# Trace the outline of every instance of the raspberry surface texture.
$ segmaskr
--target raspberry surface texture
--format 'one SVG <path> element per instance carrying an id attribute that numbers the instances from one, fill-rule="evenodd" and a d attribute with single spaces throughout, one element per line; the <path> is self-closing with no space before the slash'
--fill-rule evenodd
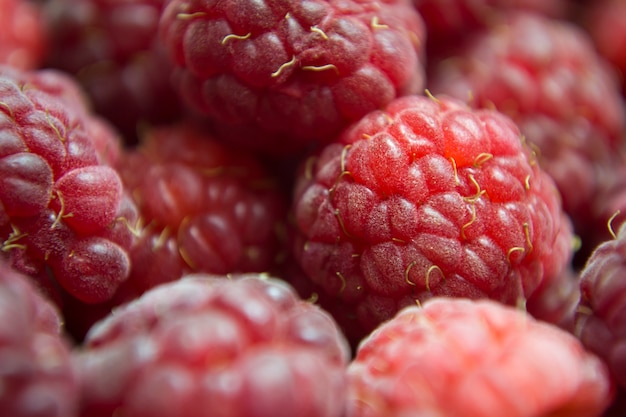
<path id="1" fill-rule="evenodd" d="M 0 65 L 9 65 L 24 70 L 29 70 L 37 68 L 43 63 L 46 46 L 44 23 L 40 12 L 36 5 L 27 0 L 0 0 L 0 55 Z"/>
<path id="2" fill-rule="evenodd" d="M 373 112 L 345 131 L 338 142 L 329 145 L 305 162 L 296 187 L 293 208 L 295 222 L 294 255 L 305 275 L 323 293 L 331 297 L 331 309 L 342 310 L 353 319 L 348 330 L 362 336 L 381 322 L 392 317 L 401 307 L 439 295 L 475 298 L 491 298 L 507 304 L 535 306 L 538 316 L 543 308 L 537 300 L 550 298 L 543 292 L 558 286 L 572 255 L 572 232 L 553 181 L 538 165 L 515 125 L 509 118 L 496 111 L 471 109 L 459 101 L 445 97 L 412 96 L 396 99 L 383 111 Z"/>
<path id="3" fill-rule="evenodd" d="M 96 112 L 107 118 L 123 135 L 127 142 L 137 142 L 138 130 L 145 125 L 160 124 L 173 121 L 180 113 L 180 102 L 170 80 L 173 67 L 167 56 L 164 46 L 158 40 L 158 24 L 165 0 L 49 0 L 43 4 L 48 42 L 48 48 L 45 61 L 47 67 L 63 70 L 74 76 L 88 94 Z"/>
<path id="4" fill-rule="evenodd" d="M 349 396 L 346 417 L 390 417 L 416 415 L 443 417 L 461 416 L 482 417 L 492 416 L 531 417 L 559 416 L 568 417 L 586 417 L 601 416 L 612 400 L 612 384 L 606 366 L 598 357 L 587 351 L 573 335 L 545 322 L 537 321 L 519 310 L 488 300 L 478 300 L 440 298 L 427 301 L 422 308 L 415 306 L 406 308 L 361 343 L 355 359 L 349 366 Z"/>
<path id="5" fill-rule="evenodd" d="M 59 313 L 53 305 L 39 293 L 28 277 L 10 268 L 6 262 L 0 258 L 0 384 L 3 388 L 0 392 L 0 412 L 3 416 L 18 417 L 76 417 L 79 395 L 78 378 L 71 361 L 70 347 L 62 335 Z"/>
<path id="6" fill-rule="evenodd" d="M 127 250 L 133 240 L 125 218 L 129 202 L 117 172 L 106 163 L 110 155 L 105 151 L 118 145 L 118 138 L 109 136 L 115 131 L 102 128 L 104 121 L 96 119 L 88 110 L 77 86 L 71 79 L 58 72 L 47 70 L 23 72 L 2 66 L 0 73 L 0 238 L 2 242 L 2 254 L 17 269 L 30 276 L 56 300 L 64 293 L 89 303 L 103 301 L 111 297 L 118 286 L 127 278 L 130 267 Z"/>
<path id="7" fill-rule="evenodd" d="M 591 255 L 581 272 L 581 297 L 578 312 L 576 333 L 586 346 L 605 360 L 613 376 L 622 389 L 626 388 L 626 292 L 626 224 L 622 224 L 614 239 L 608 240 L 600 244 Z"/>
<path id="8" fill-rule="evenodd" d="M 255 417 L 286 416 L 317 417 L 341 417 L 345 405 L 346 385 L 346 370 L 349 358 L 348 345 L 330 316 L 315 305 L 301 300 L 284 281 L 256 274 L 225 276 L 193 275 L 152 289 L 95 326 L 87 337 L 84 350 L 75 356 L 82 378 L 82 416 L 97 417 L 164 417 L 168 416 Z"/>
<path id="9" fill-rule="evenodd" d="M 348 0 L 266 1 L 252 2 L 237 0 L 206 2 L 195 0 L 175 0 L 168 3 L 160 21 L 160 33 L 172 59 L 179 68 L 176 78 L 179 92 L 188 104 L 205 115 L 229 133 L 229 139 L 269 154 L 290 154 L 328 140 L 346 125 L 373 110 L 381 108 L 397 96 L 421 91 L 424 85 L 423 57 L 424 23 L 409 0 Z M 248 133 L 234 135 L 234 131 Z"/>
<path id="10" fill-rule="evenodd" d="M 496 108 L 510 116 L 518 125 L 530 144 L 535 147 L 541 165 L 555 181 L 562 196 L 564 209 L 571 217 L 577 234 L 582 237 L 585 244 L 592 213 L 591 206 L 605 177 L 623 162 L 615 156 L 624 150 L 623 134 L 626 113 L 617 78 L 595 49 L 589 35 L 572 23 L 529 13 L 511 13 L 506 20 L 473 38 L 455 55 L 437 65 L 429 82 L 429 88 L 435 93 L 448 94 L 470 102 L 475 107 Z"/>
<path id="11" fill-rule="evenodd" d="M 131 192 L 137 204 L 141 223 L 138 227 L 138 241 L 130 252 L 132 264 L 131 274 L 125 285 L 140 293 L 160 283 L 177 279 L 186 273 L 197 272 L 224 274 L 235 272 L 264 272 L 273 270 L 280 254 L 284 249 L 281 239 L 287 203 L 275 180 L 253 154 L 239 149 L 224 146 L 192 122 L 181 122 L 173 125 L 154 128 L 146 131 L 139 146 L 126 154 L 118 165 L 119 171 L 126 188 Z"/>

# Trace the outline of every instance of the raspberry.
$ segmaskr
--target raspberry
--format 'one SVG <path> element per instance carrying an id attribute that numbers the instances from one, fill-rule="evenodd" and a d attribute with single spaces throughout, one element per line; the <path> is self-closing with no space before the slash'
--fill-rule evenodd
<path id="1" fill-rule="evenodd" d="M 585 14 L 583 18 L 585 27 L 594 41 L 596 47 L 600 54 L 608 60 L 619 72 L 621 76 L 623 94 L 626 94 L 626 84 L 623 79 L 626 75 L 626 22 L 624 18 L 626 15 L 626 3 L 622 0 L 601 0 L 603 1 L 590 2 L 588 7 L 584 8 Z"/>
<path id="2" fill-rule="evenodd" d="M 545 322 L 537 321 L 520 311 L 489 300 L 476 301 L 440 298 L 427 301 L 422 307 L 408 307 L 362 342 L 355 358 L 349 367 L 349 396 L 346 417 L 389 417 L 415 415 L 442 416 L 549 416 L 587 417 L 600 416 L 612 400 L 612 385 L 606 366 L 594 355 L 588 352 L 574 336 Z"/>
<path id="3" fill-rule="evenodd" d="M 79 395 L 78 378 L 71 362 L 70 347 L 62 337 L 59 314 L 52 304 L 37 291 L 28 278 L 11 269 L 1 258 L 0 260 L 0 383 L 2 387 L 0 394 L 0 409 L 3 416 L 20 417 L 72 417 L 76 415 Z"/>
<path id="4" fill-rule="evenodd" d="M 268 154 L 291 154 L 328 140 L 350 122 L 357 120 L 369 111 L 381 108 L 397 96 L 417 92 L 423 88 L 422 45 L 425 35 L 423 22 L 408 0 L 355 0 L 260 1 L 252 3 L 236 0 L 212 3 L 195 0 L 175 0 L 168 3 L 160 23 L 161 36 L 173 60 L 178 67 L 177 84 L 183 99 L 229 133 L 227 139 Z M 233 130 L 245 132 L 233 136 Z"/>
<path id="5" fill-rule="evenodd" d="M 0 237 L 3 253 L 15 268 L 35 279 L 57 301 L 64 291 L 89 304 L 110 299 L 118 285 L 127 278 L 130 266 L 127 251 L 133 241 L 125 219 L 128 203 L 121 180 L 115 170 L 106 164 L 109 157 L 104 150 L 117 146 L 117 137 L 105 137 L 114 132 L 103 127 L 103 121 L 92 118 L 82 99 L 79 88 L 72 80 L 58 72 L 50 71 L 20 72 L 4 67 L 0 69 Z M 92 134 L 98 135 L 98 144 L 92 141 Z"/>
<path id="6" fill-rule="evenodd" d="M 44 25 L 39 8 L 28 0 L 0 0 L 0 44 L 0 65 L 9 65 L 24 70 L 37 69 L 43 61 L 46 44 Z"/>
<path id="7" fill-rule="evenodd" d="M 118 166 L 124 182 L 135 198 L 144 227 L 138 230 L 139 237 L 130 254 L 133 266 L 128 283 L 138 294 L 160 283 L 177 279 L 186 273 L 201 272 L 220 274 L 235 272 L 263 272 L 273 270 L 282 247 L 279 234 L 286 211 L 286 203 L 274 180 L 251 154 L 225 147 L 198 126 L 190 122 L 180 122 L 170 126 L 163 126 L 146 131 L 139 147 L 124 157 Z"/>
<path id="8" fill-rule="evenodd" d="M 293 211 L 296 224 L 294 251 L 296 259 L 309 279 L 334 300 L 335 307 L 352 316 L 352 330 L 361 325 L 361 336 L 406 305 L 441 295 L 475 298 L 487 297 L 509 304 L 527 303 L 541 312 L 533 297 L 551 299 L 542 292 L 560 278 L 572 255 L 572 236 L 569 222 L 562 210 L 558 194 L 550 177 L 539 167 L 512 121 L 497 111 L 471 109 L 459 101 L 445 97 L 412 96 L 396 99 L 383 111 L 373 112 L 345 131 L 339 141 L 329 145 L 305 163 L 296 187 Z"/>
<path id="9" fill-rule="evenodd" d="M 586 347 L 597 354 L 605 360 L 615 379 L 622 388 L 626 388 L 626 352 L 625 347 L 626 322 L 624 312 L 626 308 L 626 283 L 624 279 L 626 272 L 626 223 L 623 223 L 614 239 L 603 242 L 595 250 L 589 258 L 581 273 L 581 297 L 576 332 Z"/>
<path id="10" fill-rule="evenodd" d="M 423 18 L 427 29 L 428 62 L 441 58 L 446 58 L 464 38 L 498 23 L 508 13 L 515 10 L 525 10 L 539 13 L 556 18 L 562 18 L 566 16 L 569 6 L 567 0 L 451 0 L 413 0 L 414 5 Z"/>
<path id="11" fill-rule="evenodd" d="M 175 416 L 202 417 L 206 416 L 253 417 L 286 415 L 308 417 L 341 416 L 345 402 L 346 384 L 345 371 L 349 358 L 348 346 L 330 316 L 316 306 L 298 299 L 292 289 L 282 281 L 256 274 L 228 276 L 194 275 L 154 288 L 96 325 L 88 335 L 83 351 L 77 354 L 77 362 L 82 378 L 82 416 L 158 417 Z"/>
<path id="12" fill-rule="evenodd" d="M 528 140 L 537 149 L 539 162 L 555 181 L 562 196 L 564 209 L 572 219 L 576 233 L 582 237 L 585 246 L 592 203 L 603 181 L 604 171 L 611 171 L 622 163 L 615 156 L 624 145 L 622 137 L 626 113 L 617 82 L 606 63 L 598 56 L 588 35 L 570 23 L 527 13 L 511 13 L 503 25 L 494 26 L 468 43 L 458 55 L 441 62 L 433 72 L 430 87 L 433 92 L 452 95 L 465 100 L 470 94 L 475 107 L 494 107 L 512 117 Z"/>
<path id="13" fill-rule="evenodd" d="M 174 120 L 180 114 L 180 102 L 170 83 L 172 67 L 163 46 L 157 39 L 157 26 L 165 0 L 50 0 L 43 6 L 49 41 L 49 49 L 46 61 L 48 67 L 64 70 L 76 77 L 93 102 L 95 111 L 110 120 L 123 135 L 127 142 L 136 142 L 138 128 L 145 124 L 160 124 Z"/>

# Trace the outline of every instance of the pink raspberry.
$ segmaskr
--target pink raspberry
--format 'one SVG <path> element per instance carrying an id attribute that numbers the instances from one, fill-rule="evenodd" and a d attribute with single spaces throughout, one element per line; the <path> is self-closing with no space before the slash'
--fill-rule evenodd
<path id="1" fill-rule="evenodd" d="M 407 307 L 391 320 L 381 326 L 360 345 L 356 357 L 349 367 L 349 396 L 346 417 L 455 416 L 482 416 L 541 417 L 545 416 L 582 417 L 601 416 L 612 400 L 613 388 L 606 366 L 599 358 L 587 351 L 573 335 L 545 322 L 537 321 L 520 311 L 489 300 L 472 301 L 460 299 L 439 298 L 429 300 L 421 307 Z"/>
<path id="2" fill-rule="evenodd" d="M 508 304 L 533 306 L 538 316 L 550 309 L 537 300 L 552 300 L 544 291 L 557 287 L 572 256 L 572 231 L 553 181 L 539 166 L 514 123 L 499 112 L 488 110 L 473 110 L 459 101 L 444 97 L 411 96 L 397 99 L 383 111 L 373 112 L 345 131 L 338 142 L 329 145 L 305 163 L 295 191 L 293 213 L 296 225 L 294 251 L 296 260 L 310 281 L 333 300 L 330 308 L 352 318 L 351 331 L 361 337 L 381 322 L 392 317 L 401 307 L 441 295 L 475 298 L 488 297 Z"/>
<path id="3" fill-rule="evenodd" d="M 44 59 L 46 45 L 44 24 L 40 8 L 29 0 L 0 0 L 0 46 L 0 65 L 9 65 L 22 70 L 31 70 L 40 66 Z"/>
<path id="4" fill-rule="evenodd" d="M 357 120 L 369 111 L 381 108 L 397 96 L 421 91 L 424 83 L 422 59 L 425 34 L 423 22 L 408 0 L 353 0 L 263 1 L 253 2 L 234 0 L 219 2 L 206 2 L 198 0 L 175 0 L 168 3 L 160 23 L 160 32 L 172 58 L 178 67 L 178 89 L 185 101 L 227 132 L 227 140 L 238 142 L 248 148 L 272 154 L 290 154 L 328 140 L 350 122 Z"/>
<path id="5" fill-rule="evenodd" d="M 119 145 L 112 131 L 89 113 L 74 82 L 58 72 L 48 71 L 21 72 L 4 67 L 0 71 L 0 236 L 3 255 L 9 259 L 14 267 L 29 275 L 50 292 L 52 297 L 58 299 L 65 293 L 88 303 L 100 302 L 109 299 L 128 275 L 130 267 L 127 251 L 132 241 L 127 217 L 134 210 L 127 210 L 129 202 L 117 172 L 107 164 L 110 157 L 106 150 Z M 97 142 L 91 139 L 98 135 Z"/>
<path id="6" fill-rule="evenodd" d="M 79 392 L 78 379 L 70 358 L 70 347 L 62 335 L 60 317 L 55 307 L 39 293 L 27 277 L 11 269 L 5 261 L 0 258 L 0 387 L 0 411 L 4 417 L 74 417 L 78 407 Z"/>
<path id="7" fill-rule="evenodd" d="M 152 289 L 95 326 L 87 337 L 84 349 L 75 356 L 82 378 L 82 416 L 101 417 L 114 415 L 121 417 L 268 417 L 273 416 L 326 417 L 341 417 L 345 406 L 346 380 L 345 372 L 349 358 L 348 345 L 329 315 L 315 305 L 299 300 L 291 288 L 282 281 L 261 274 L 228 276 L 194 275 Z"/>

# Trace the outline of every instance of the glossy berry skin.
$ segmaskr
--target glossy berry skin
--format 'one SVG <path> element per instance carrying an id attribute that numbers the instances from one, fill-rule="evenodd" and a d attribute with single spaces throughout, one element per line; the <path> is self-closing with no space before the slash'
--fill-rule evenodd
<path id="1" fill-rule="evenodd" d="M 27 276 L 20 274 L 11 268 L 4 260 L 0 259 L 0 381 L 2 388 L 0 395 L 0 412 L 3 416 L 20 417 L 75 417 L 77 411 L 79 394 L 78 377 L 71 361 L 70 346 L 63 337 L 59 313 L 51 303 L 42 296 Z"/>
<path id="2" fill-rule="evenodd" d="M 83 351 L 76 354 L 76 362 L 82 376 L 82 416 L 99 417 L 171 417 L 184 415 L 190 417 L 267 417 L 272 416 L 341 417 L 345 403 L 346 385 L 345 372 L 349 358 L 348 345 L 329 315 L 315 305 L 298 299 L 294 291 L 282 281 L 259 274 L 225 276 L 194 275 L 154 288 L 96 325 L 88 335 Z"/>
<path id="3" fill-rule="evenodd" d="M 488 300 L 473 301 L 464 299 L 439 298 L 429 300 L 421 307 L 407 307 L 390 321 L 382 325 L 363 341 L 348 371 L 350 383 L 347 417 L 394 417 L 416 415 L 439 417 L 462 416 L 481 417 L 496 416 L 529 417 L 561 416 L 566 417 L 599 417 L 612 401 L 613 387 L 606 366 L 599 358 L 587 351 L 573 335 L 547 323 L 536 320 L 519 310 Z"/>
<path id="4" fill-rule="evenodd" d="M 161 124 L 173 121 L 180 113 L 180 103 L 170 81 L 172 66 L 157 35 L 159 19 L 165 0 L 49 0 L 42 5 L 48 39 L 48 47 L 45 63 L 46 67 L 60 69 L 73 75 L 88 95 L 97 113 L 103 115 L 122 133 L 126 142 L 136 143 L 140 129 L 147 125 Z"/>
<path id="5" fill-rule="evenodd" d="M 622 389 L 626 388 L 626 357 L 625 342 L 626 320 L 624 320 L 626 286 L 624 278 L 626 274 L 626 229 L 623 223 L 617 231 L 616 237 L 599 244 L 588 260 L 581 272 L 581 297 L 578 312 L 576 333 L 586 346 L 605 360 L 613 376 Z"/>
<path id="6" fill-rule="evenodd" d="M 0 65 L 8 65 L 23 70 L 31 70 L 40 66 L 43 62 L 46 46 L 44 24 L 40 11 L 36 5 L 27 0 L 0 0 L 0 44 Z"/>
<path id="7" fill-rule="evenodd" d="M 127 278 L 130 267 L 127 251 L 133 237 L 127 227 L 126 210 L 128 200 L 118 173 L 107 164 L 113 154 L 107 151 L 118 145 L 118 140 L 104 123 L 90 114 L 76 84 L 69 78 L 60 73 L 48 70 L 23 72 L 3 67 L 0 71 L 0 186 L 0 238 L 3 254 L 15 268 L 31 276 L 57 300 L 63 292 L 90 304 L 109 299 L 122 281 Z"/>
<path id="8" fill-rule="evenodd" d="M 168 3 L 160 23 L 161 37 L 179 70 L 177 77 L 178 90 L 187 103 L 205 115 L 229 134 L 227 140 L 243 144 L 248 148 L 273 155 L 289 155 L 327 141 L 349 123 L 358 119 L 369 111 L 381 108 L 397 96 L 421 91 L 424 84 L 422 42 L 425 36 L 423 22 L 408 0 L 384 0 L 348 1 L 326 0 L 253 2 L 234 0 L 211 3 L 195 0 L 176 0 Z"/>
<path id="9" fill-rule="evenodd" d="M 501 113 L 487 110 L 472 110 L 461 102 L 445 97 L 412 96 L 396 99 L 383 111 L 373 112 L 345 131 L 339 141 L 329 145 L 305 163 L 296 187 L 293 208 L 295 223 L 294 253 L 296 260 L 310 281 L 333 300 L 330 308 L 352 317 L 351 331 L 356 333 L 357 340 L 382 321 L 390 319 L 401 307 L 436 296 L 451 296 L 494 299 L 507 304 L 532 305 L 545 289 L 555 286 L 571 258 L 571 227 L 561 208 L 559 196 L 551 179 L 538 165 L 513 122 Z"/>
<path id="10" fill-rule="evenodd" d="M 137 204 L 141 221 L 137 229 L 138 240 L 131 251 L 132 271 L 126 286 L 135 293 L 140 293 L 160 283 L 176 280 L 186 273 L 199 272 L 222 274 L 237 272 L 264 272 L 273 270 L 282 251 L 281 232 L 284 228 L 286 202 L 274 179 L 251 153 L 224 146 L 193 122 L 181 122 L 173 125 L 157 127 L 145 132 L 139 147 L 125 155 L 117 166 L 127 189 L 131 192 Z"/>
<path id="11" fill-rule="evenodd" d="M 576 233 L 582 237 L 584 245 L 592 213 L 591 205 L 606 178 L 622 162 L 615 156 L 624 148 L 623 135 L 626 112 L 617 81 L 606 62 L 602 60 L 594 48 L 590 36 L 572 23 L 528 13 L 511 13 L 506 20 L 470 40 L 455 56 L 441 62 L 433 72 L 430 87 L 434 93 L 448 94 L 471 102 L 472 106 L 498 109 L 511 117 L 518 125 L 530 144 L 535 147 L 541 166 L 552 176 L 562 196 L 564 209 L 572 219 Z"/>

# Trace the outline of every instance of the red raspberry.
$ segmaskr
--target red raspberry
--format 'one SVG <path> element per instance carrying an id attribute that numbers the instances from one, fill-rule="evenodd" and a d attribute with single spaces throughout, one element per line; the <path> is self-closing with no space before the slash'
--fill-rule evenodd
<path id="1" fill-rule="evenodd" d="M 28 0 L 0 0 L 0 46 L 0 65 L 9 65 L 24 70 L 30 70 L 39 67 L 43 61 L 46 44 L 42 16 L 38 7 Z"/>
<path id="2" fill-rule="evenodd" d="M 601 243 L 592 254 L 581 272 L 581 298 L 576 333 L 587 347 L 605 360 L 615 379 L 622 388 L 626 388 L 626 281 L 626 224 L 623 223 L 614 239 Z"/>
<path id="3" fill-rule="evenodd" d="M 249 148 L 273 154 L 291 153 L 316 143 L 324 142 L 350 122 L 357 120 L 369 111 L 381 108 L 397 96 L 420 91 L 423 86 L 422 49 L 425 36 L 423 22 L 408 0 L 354 0 L 260 1 L 254 2 L 235 0 L 216 2 L 193 0 L 172 0 L 167 6 L 161 20 L 160 32 L 172 58 L 179 67 L 178 88 L 185 100 L 229 132 L 229 140 L 245 144 Z M 232 137 L 233 129 L 249 133 Z"/>
<path id="4" fill-rule="evenodd" d="M 361 344 L 356 357 L 349 367 L 349 396 L 346 417 L 455 416 L 485 416 L 536 417 L 544 416 L 583 417 L 600 416 L 612 400 L 612 385 L 606 366 L 594 355 L 588 352 L 573 335 L 544 322 L 537 321 L 520 311 L 489 300 L 476 301 L 440 298 L 430 300 L 422 307 L 408 307 L 378 329 Z"/>
<path id="5" fill-rule="evenodd" d="M 172 66 L 157 35 L 159 19 L 165 0 L 49 0 L 43 5 L 47 28 L 49 48 L 46 63 L 48 67 L 61 69 L 74 75 L 93 101 L 95 111 L 108 119 L 123 133 L 126 140 L 132 142 L 137 141 L 137 130 L 144 124 L 158 124 L 174 120 L 180 111 L 178 98 L 171 85 L 170 79 Z"/>
<path id="6" fill-rule="evenodd" d="M 121 180 L 114 169 L 106 164 L 105 148 L 109 145 L 117 145 L 116 138 L 98 138 L 98 148 L 92 140 L 92 134 L 105 135 L 100 121 L 94 121 L 77 94 L 78 88 L 69 78 L 53 71 L 19 72 L 3 67 L 0 71 L 0 238 L 2 242 L 2 253 L 10 259 L 13 266 L 32 277 L 53 293 L 66 292 L 86 302 L 101 302 L 111 297 L 120 283 L 126 279 L 130 266 L 126 250 L 131 244 L 131 235 L 126 225 L 127 205 Z M 63 86 L 73 86 L 66 91 Z"/>
<path id="7" fill-rule="evenodd" d="M 41 296 L 28 278 L 11 269 L 4 261 L 0 259 L 0 386 L 0 411 L 3 416 L 18 417 L 73 417 L 77 411 L 79 393 L 78 378 L 71 362 L 70 347 L 62 336 L 59 314 L 50 302 Z"/>
<path id="8" fill-rule="evenodd" d="M 299 300 L 291 288 L 282 281 L 254 274 L 228 276 L 195 275 L 152 289 L 134 302 L 118 309 L 116 313 L 96 325 L 88 335 L 84 350 L 76 356 L 82 378 L 82 416 L 157 417 L 258 417 L 281 416 L 316 417 L 341 417 L 345 403 L 346 384 L 345 371 L 349 358 L 348 346 L 330 316 L 312 304 Z"/>
<path id="9" fill-rule="evenodd" d="M 496 108 L 513 118 L 529 141 L 537 150 L 540 164 L 554 179 L 563 198 L 564 209 L 572 218 L 576 233 L 582 236 L 585 245 L 591 211 L 591 206 L 602 183 L 605 170 L 612 170 L 622 162 L 614 156 L 624 145 L 622 136 L 625 126 L 625 109 L 616 80 L 606 64 L 597 54 L 588 35 L 571 23 L 524 13 L 510 14 L 505 26 L 499 25 L 476 37 L 456 56 L 441 63 L 433 72 L 430 88 L 436 93 L 449 94 L 462 99 L 472 98 L 472 106 Z"/>
<path id="10" fill-rule="evenodd" d="M 513 10 L 526 10 L 544 14 L 548 16 L 561 18 L 566 16 L 569 4 L 567 0 L 413 0 L 415 7 L 423 17 L 427 30 L 428 63 L 439 58 L 446 58 L 456 46 L 466 38 L 474 33 L 496 24 L 502 20 L 507 13 Z"/>
<path id="11" fill-rule="evenodd" d="M 286 202 L 273 179 L 252 155 L 235 149 L 228 148 L 217 142 L 208 133 L 191 123 L 181 122 L 174 125 L 155 128 L 145 132 L 139 147 L 124 157 L 118 168 L 124 182 L 135 198 L 144 227 L 140 228 L 138 241 L 130 253 L 133 267 L 127 284 L 138 294 L 160 283 L 174 280 L 189 272 L 203 272 L 221 274 L 236 272 L 260 272 L 271 271 L 276 267 L 277 257 L 283 248 L 280 240 L 286 211 Z"/>
<path id="12" fill-rule="evenodd" d="M 404 306 L 438 295 L 491 298 L 509 304 L 528 303 L 541 311 L 533 297 L 551 299 L 542 292 L 562 277 L 564 268 L 571 259 L 571 230 L 552 180 L 537 164 L 513 122 L 501 113 L 488 110 L 472 110 L 455 99 L 413 96 L 394 100 L 385 110 L 371 113 L 346 131 L 337 143 L 329 145 L 306 163 L 295 192 L 294 215 L 297 225 L 295 252 L 296 259 L 310 280 L 335 299 L 338 308 L 353 316 L 352 330 L 361 326 L 361 336 Z"/>
<path id="13" fill-rule="evenodd" d="M 585 13 L 583 18 L 585 27 L 591 36 L 599 53 L 615 66 L 616 69 L 620 72 L 622 84 L 622 92 L 626 95 L 626 82 L 623 81 L 626 76 L 626 1 L 622 0 L 600 0 L 602 1 L 589 2 L 587 7 L 583 9 Z"/>

